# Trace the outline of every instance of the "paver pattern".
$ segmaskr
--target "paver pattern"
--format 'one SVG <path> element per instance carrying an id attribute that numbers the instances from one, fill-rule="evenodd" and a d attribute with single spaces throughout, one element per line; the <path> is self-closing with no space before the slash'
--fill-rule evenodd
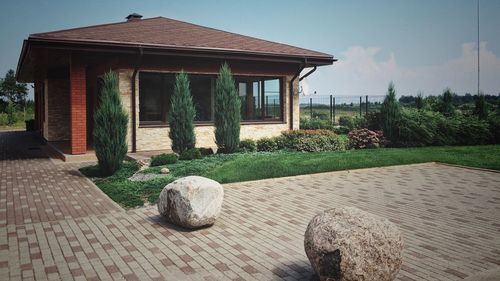
<path id="1" fill-rule="evenodd" d="M 308 222 L 316 213 L 328 208 L 342 206 L 354 206 L 389 219 L 398 225 L 403 232 L 405 247 L 403 265 L 397 280 L 460 280 L 472 274 L 500 266 L 500 174 L 435 164 L 424 164 L 328 173 L 232 184 L 225 185 L 225 200 L 221 216 L 214 226 L 196 231 L 186 231 L 164 222 L 154 206 L 126 211 L 120 208 L 76 170 L 79 165 L 58 163 L 46 158 L 35 147 L 39 145 L 28 133 L 0 133 L 0 280 L 273 280 L 311 280 L 311 268 L 303 249 L 303 235 Z"/>

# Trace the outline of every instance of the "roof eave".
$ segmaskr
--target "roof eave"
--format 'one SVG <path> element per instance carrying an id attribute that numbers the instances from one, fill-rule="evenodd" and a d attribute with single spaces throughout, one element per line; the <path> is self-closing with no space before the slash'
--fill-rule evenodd
<path id="1" fill-rule="evenodd" d="M 271 53 L 246 51 L 242 50 L 222 49 L 215 48 L 195 47 L 169 46 L 151 44 L 133 43 L 114 42 L 110 41 L 109 42 L 85 40 L 52 39 L 31 36 L 26 40 L 30 43 L 35 43 L 40 46 L 47 45 L 55 46 L 60 45 L 59 47 L 66 49 L 65 46 L 69 48 L 74 48 L 80 46 L 84 46 L 88 48 L 97 47 L 95 48 L 104 47 L 113 50 L 113 48 L 122 49 L 131 49 L 135 50 L 140 47 L 146 50 L 164 51 L 185 52 L 191 52 L 199 54 L 224 54 L 254 57 L 263 57 L 289 59 L 299 62 L 307 61 L 311 63 L 311 66 L 331 65 L 337 60 L 331 55 L 325 54 L 320 56 L 293 54 Z"/>

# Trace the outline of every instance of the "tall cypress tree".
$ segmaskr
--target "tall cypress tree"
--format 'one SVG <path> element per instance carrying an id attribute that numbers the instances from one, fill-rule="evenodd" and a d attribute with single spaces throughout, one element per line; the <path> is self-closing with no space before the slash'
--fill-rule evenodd
<path id="1" fill-rule="evenodd" d="M 444 115 L 448 117 L 453 115 L 455 110 L 453 103 L 453 98 L 454 94 L 451 90 L 450 88 L 446 88 L 443 93 L 443 94 L 440 98 L 440 102 L 439 111 Z"/>
<path id="2" fill-rule="evenodd" d="M 381 113 L 383 122 L 382 126 L 385 137 L 386 135 L 391 141 L 395 142 L 397 137 L 397 123 L 399 119 L 400 115 L 400 107 L 398 102 L 396 98 L 396 91 L 393 82 L 390 82 L 388 89 L 387 95 L 385 97 L 381 107 Z"/>
<path id="3" fill-rule="evenodd" d="M 185 72 L 181 71 L 178 75 L 177 73 L 175 80 L 174 93 L 171 99 L 171 104 L 169 112 L 169 125 L 170 129 L 169 136 L 172 142 L 172 150 L 178 153 L 181 153 L 188 149 L 195 147 L 196 140 L 194 130 L 194 126 L 193 124 L 196 113 L 195 108 L 193 104 L 188 76 Z"/>
<path id="4" fill-rule="evenodd" d="M 481 120 L 486 120 L 488 116 L 488 110 L 484 94 L 481 92 L 479 92 L 475 100 L 475 107 L 473 113 Z"/>
<path id="5" fill-rule="evenodd" d="M 241 111 L 240 112 L 241 102 L 236 90 L 235 83 L 230 68 L 225 62 L 221 68 L 216 82 L 215 103 L 215 141 L 218 147 L 218 151 L 225 153 L 231 153 L 236 152 L 239 146 Z"/>
<path id="6" fill-rule="evenodd" d="M 121 167 L 124 158 L 127 151 L 127 144 L 126 140 L 128 117 L 122 106 L 117 83 L 118 79 L 117 75 L 114 71 L 110 71 L 104 74 L 102 87 L 100 97 L 100 104 L 95 114 L 94 119 L 95 123 L 93 135 L 94 137 L 94 146 L 100 169 L 102 175 L 108 176 L 112 174 Z"/>

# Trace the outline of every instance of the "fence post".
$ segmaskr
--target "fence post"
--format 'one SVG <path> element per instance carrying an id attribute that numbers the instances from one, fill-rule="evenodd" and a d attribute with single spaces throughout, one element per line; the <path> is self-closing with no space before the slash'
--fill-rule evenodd
<path id="1" fill-rule="evenodd" d="M 336 105 L 335 101 L 335 97 L 333 97 L 333 124 L 335 124 L 336 117 L 335 114 L 336 116 L 335 107 L 335 103 Z"/>
<path id="2" fill-rule="evenodd" d="M 334 96 L 330 95 L 330 121 L 333 123 L 334 122 L 333 117 L 333 97 Z"/>
<path id="3" fill-rule="evenodd" d="M 369 109 L 368 102 L 368 95 L 366 95 L 365 98 L 365 109 L 366 107 L 365 112 L 366 110 L 365 115 L 368 114 L 368 107 Z"/>
<path id="4" fill-rule="evenodd" d="M 312 98 L 310 98 L 310 117 L 312 120 L 313 116 L 312 101 Z"/>
<path id="5" fill-rule="evenodd" d="M 360 103 L 360 117 L 362 117 L 362 97 L 361 95 L 359 99 Z"/>

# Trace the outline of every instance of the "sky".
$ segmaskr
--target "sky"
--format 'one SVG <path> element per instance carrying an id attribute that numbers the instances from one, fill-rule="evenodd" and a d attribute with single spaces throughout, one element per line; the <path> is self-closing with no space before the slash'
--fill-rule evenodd
<path id="1" fill-rule="evenodd" d="M 458 94 L 477 93 L 477 0 L 387 0 L 367 1 L 353 0 L 339 1 L 266 1 L 262 0 L 242 1 L 200 1 L 138 0 L 102 1 L 93 0 L 77 1 L 68 0 L 62 1 L 23 0 L 0 3 L 2 14 L 0 18 L 0 76 L 4 76 L 8 69 L 16 69 L 23 40 L 27 38 L 29 34 L 106 23 L 124 21 L 124 17 L 133 12 L 141 14 L 146 18 L 162 16 L 296 46 L 332 54 L 339 61 L 330 66 L 319 67 L 317 71 L 303 81 L 304 93 L 323 95 L 382 95 L 386 93 L 389 82 L 393 80 L 399 95 L 414 95 L 420 91 L 427 95 L 440 95 L 447 86 Z M 500 0 L 480 0 L 480 40 L 481 90 L 487 94 L 500 94 Z"/>

